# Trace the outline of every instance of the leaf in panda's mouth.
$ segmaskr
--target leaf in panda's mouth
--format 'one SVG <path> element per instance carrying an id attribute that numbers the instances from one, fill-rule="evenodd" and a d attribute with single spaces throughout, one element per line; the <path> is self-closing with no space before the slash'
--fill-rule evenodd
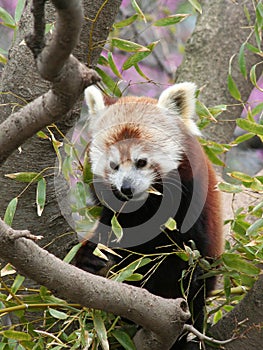
<path id="1" fill-rule="evenodd" d="M 147 190 L 147 193 L 154 194 L 155 195 L 162 196 L 162 193 L 156 190 L 155 188 L 151 187 Z"/>

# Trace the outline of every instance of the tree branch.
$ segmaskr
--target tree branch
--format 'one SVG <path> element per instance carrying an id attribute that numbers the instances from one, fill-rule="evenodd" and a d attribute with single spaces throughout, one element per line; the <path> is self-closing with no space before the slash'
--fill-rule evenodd
<path id="1" fill-rule="evenodd" d="M 183 325 L 190 316 L 187 304 L 185 300 L 180 298 L 176 299 L 166 299 L 150 294 L 147 290 L 112 281 L 102 277 L 90 274 L 64 262 L 40 247 L 27 237 L 32 238 L 27 230 L 20 231 L 14 230 L 7 225 L 0 218 L 0 247 L 1 245 L 0 258 L 9 262 L 19 269 L 19 273 L 27 276 L 38 283 L 45 286 L 61 297 L 80 304 L 89 308 L 94 308 L 104 310 L 127 318 L 143 327 L 135 339 L 136 347 L 138 349 L 165 350 L 170 348 L 183 329 Z M 147 339 L 147 345 L 145 345 L 145 339 Z"/>
<path id="2" fill-rule="evenodd" d="M 52 87 L 48 92 L 27 105 L 18 112 L 11 114 L 0 126 L 0 164 L 5 161 L 12 152 L 26 140 L 44 127 L 58 120 L 71 109 L 83 91 L 86 87 L 95 83 L 100 80 L 97 74 L 93 70 L 89 69 L 70 54 L 78 41 L 83 17 L 83 12 L 80 0 L 52 0 L 57 12 L 57 18 L 55 30 L 49 43 L 43 48 L 43 24 L 34 27 L 37 31 L 34 35 L 30 35 L 27 40 L 36 58 L 38 69 L 42 77 L 52 82 Z M 34 0 L 35 15 L 42 14 L 45 2 L 42 0 Z"/>

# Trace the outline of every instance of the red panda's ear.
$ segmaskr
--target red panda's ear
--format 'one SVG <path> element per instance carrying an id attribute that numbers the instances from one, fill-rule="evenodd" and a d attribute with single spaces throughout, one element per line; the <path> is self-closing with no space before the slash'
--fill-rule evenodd
<path id="1" fill-rule="evenodd" d="M 104 109 L 105 107 L 103 95 L 101 91 L 97 88 L 94 86 L 89 86 L 89 87 L 85 89 L 84 93 L 85 99 L 85 101 L 89 109 L 89 113 L 91 114 L 95 114 L 99 111 Z"/>
<path id="2" fill-rule="evenodd" d="M 170 87 L 163 91 L 159 98 L 158 103 L 159 107 L 167 109 L 171 112 L 181 117 L 183 121 L 191 133 L 195 135 L 200 136 L 201 135 L 200 131 L 196 125 L 193 118 L 195 114 L 195 101 L 196 103 L 195 96 L 196 86 L 194 83 L 186 82 L 184 83 L 176 84 Z"/>

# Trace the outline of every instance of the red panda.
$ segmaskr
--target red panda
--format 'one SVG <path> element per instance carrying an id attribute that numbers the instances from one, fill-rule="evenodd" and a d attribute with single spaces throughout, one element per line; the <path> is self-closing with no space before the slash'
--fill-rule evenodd
<path id="1" fill-rule="evenodd" d="M 216 177 L 213 169 L 196 138 L 200 133 L 193 119 L 195 111 L 195 85 L 187 82 L 173 85 L 162 92 L 158 100 L 145 97 L 124 97 L 114 100 L 105 98 L 99 90 L 93 86 L 85 89 L 85 97 L 89 110 L 89 156 L 92 172 L 94 176 L 93 187 L 94 202 L 102 206 L 102 212 L 91 241 L 85 242 L 78 252 L 76 259 L 77 266 L 91 273 L 105 275 L 111 265 L 117 265 L 118 269 L 137 259 L 140 255 L 150 254 L 154 257 L 158 254 L 164 254 L 161 260 L 153 259 L 153 263 L 142 267 L 137 271 L 146 276 L 143 280 L 131 284 L 141 285 L 152 293 L 167 298 L 175 298 L 185 296 L 191 305 L 192 321 L 197 329 L 202 330 L 204 304 L 206 295 L 214 288 L 215 278 L 202 279 L 203 270 L 197 265 L 192 273 L 186 274 L 182 280 L 182 272 L 189 269 L 188 262 L 182 260 L 176 253 L 181 248 L 194 244 L 203 257 L 215 259 L 223 252 L 223 240 L 220 195 L 216 188 Z M 93 252 L 98 242 L 110 246 L 124 259 L 106 252 L 108 262 L 94 255 Z M 111 223 L 114 213 L 123 230 L 123 236 L 119 242 L 112 233 Z M 174 345 L 172 349 L 185 349 L 187 337 L 181 337 Z M 175 230 L 169 230 L 164 225 L 169 218 L 173 218 L 177 226 Z"/>

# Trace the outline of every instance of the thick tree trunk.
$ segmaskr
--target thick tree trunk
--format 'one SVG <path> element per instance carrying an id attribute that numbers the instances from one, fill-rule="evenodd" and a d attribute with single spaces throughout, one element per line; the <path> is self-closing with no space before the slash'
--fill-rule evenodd
<path id="1" fill-rule="evenodd" d="M 263 299 L 262 295 L 263 285 L 263 277 L 261 274 L 258 280 L 250 291 L 240 303 L 229 313 L 223 318 L 212 328 L 211 333 L 214 338 L 223 340 L 232 338 L 234 336 L 237 338 L 228 344 L 224 345 L 224 350 L 261 350 L 263 342 L 263 334 L 262 330 L 263 318 Z M 207 347 L 207 350 L 212 350 L 212 347 Z"/>
<path id="2" fill-rule="evenodd" d="M 0 123 L 7 118 L 14 108 L 16 109 L 33 100 L 48 90 L 50 85 L 49 83 L 40 78 L 35 66 L 34 60 L 31 52 L 23 42 L 25 35 L 31 31 L 32 27 L 31 1 L 29 1 L 22 19 L 16 39 L 9 53 L 9 60 L 2 75 L 1 91 L 8 93 L 0 96 L 0 104 L 6 104 L 1 106 Z M 34 233 L 45 236 L 41 245 L 45 245 L 56 238 L 56 242 L 47 248 L 58 256 L 63 257 L 73 239 L 71 234 L 72 230 L 62 216 L 57 203 L 53 177 L 49 176 L 47 180 L 47 204 L 41 217 L 37 216 L 35 204 L 35 185 L 31 186 L 19 199 L 17 212 L 14 219 L 13 226 L 18 228 L 25 227 Z M 1 190 L 0 203 L 0 217 L 3 217 L 6 207 L 11 199 L 19 195 L 26 186 L 4 177 L 5 174 L 14 172 L 29 171 L 39 172 L 45 168 L 55 166 L 56 157 L 51 144 L 45 140 L 33 137 L 22 145 L 22 152 L 14 152 L 0 169 L 0 186 Z M 79 44 L 73 53 L 81 62 L 95 66 L 104 43 L 120 6 L 121 0 L 106 2 L 102 0 L 97 1 L 83 0 L 85 20 Z M 64 120 L 57 125 L 65 133 L 74 123 L 80 114 L 81 100 L 67 116 L 61 116 Z M 55 9 L 49 2 L 46 7 L 46 13 L 47 23 L 55 21 Z M 92 27 L 92 36 L 89 34 Z M 49 174 L 55 171 L 50 169 Z"/>
<path id="3" fill-rule="evenodd" d="M 235 126 L 234 120 L 239 117 L 243 108 L 241 104 L 230 106 L 237 103 L 230 95 L 227 85 L 227 80 L 229 61 L 233 55 L 237 55 L 242 44 L 246 39 L 250 32 L 244 10 L 245 5 L 253 15 L 253 2 L 249 0 L 238 1 L 224 0 L 213 1 L 207 0 L 201 0 L 203 13 L 198 19 L 194 33 L 186 46 L 185 58 L 177 73 L 177 81 L 194 81 L 202 90 L 199 98 L 209 107 L 219 104 L 229 104 L 228 110 L 218 118 L 220 122 L 211 124 L 203 133 L 210 139 L 220 142 L 230 142 Z M 224 349 L 235 350 L 261 350 L 263 341 L 263 334 L 261 330 L 263 319 L 262 309 L 263 301 L 262 284 L 263 280 L 261 277 L 242 302 L 230 313 L 211 329 L 211 334 L 214 338 L 223 340 L 232 338 L 236 333 L 237 337 L 232 343 L 224 345 Z M 238 68 L 237 57 L 234 57 L 232 67 L 232 75 L 240 90 L 243 101 L 246 101 L 252 89 L 252 84 L 244 79 Z M 248 71 L 261 58 L 249 53 L 246 57 Z M 205 347 L 212 350 L 212 347 Z"/>
<path id="4" fill-rule="evenodd" d="M 220 0 L 216 1 L 202 0 L 201 2 L 203 13 L 199 17 L 194 32 L 186 46 L 185 57 L 183 62 L 177 72 L 178 81 L 194 81 L 202 91 L 199 98 L 209 107 L 221 104 L 226 104 L 230 106 L 227 111 L 219 117 L 220 122 L 211 124 L 203 133 L 209 138 L 218 142 L 229 142 L 232 137 L 235 124 L 233 120 L 240 116 L 243 107 L 241 104 L 232 106 L 238 102 L 232 98 L 228 90 L 227 84 L 227 80 L 229 61 L 232 56 L 238 54 L 241 45 L 247 38 L 250 32 L 247 19 L 244 12 L 245 5 L 253 15 L 253 4 L 251 0 L 236 1 L 228 0 Z M 244 79 L 238 68 L 237 55 L 233 61 L 232 75 L 240 90 L 243 101 L 246 101 L 252 89 L 252 84 Z M 249 54 L 247 57 L 247 63 L 248 69 L 260 59 L 255 55 Z"/>

